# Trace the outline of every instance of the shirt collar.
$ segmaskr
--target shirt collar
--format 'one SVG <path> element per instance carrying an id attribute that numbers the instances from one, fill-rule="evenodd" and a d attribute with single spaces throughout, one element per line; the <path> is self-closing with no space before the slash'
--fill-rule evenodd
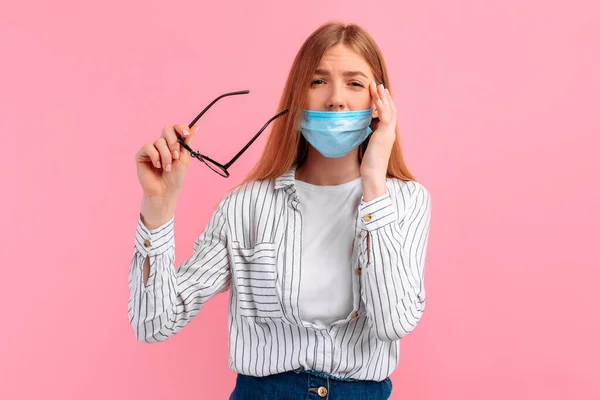
<path id="1" fill-rule="evenodd" d="M 296 165 L 293 165 L 290 169 L 280 176 L 275 179 L 275 188 L 276 190 L 282 188 L 295 185 L 295 177 Z"/>

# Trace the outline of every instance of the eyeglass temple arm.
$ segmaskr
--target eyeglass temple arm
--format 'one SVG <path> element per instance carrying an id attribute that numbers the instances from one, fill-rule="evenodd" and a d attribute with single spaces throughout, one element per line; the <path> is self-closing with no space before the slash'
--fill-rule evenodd
<path id="1" fill-rule="evenodd" d="M 203 109 L 194 119 L 190 124 L 187 125 L 190 130 L 194 124 L 219 100 L 224 97 L 236 95 L 247 94 L 251 92 L 248 90 L 241 90 L 243 91 L 229 92 L 221 95 L 216 98 Z M 186 144 L 182 138 L 178 136 L 178 141 L 182 147 L 189 151 L 192 156 L 198 158 L 200 161 L 202 157 L 214 163 L 216 163 L 215 161 L 196 152 Z"/>
<path id="2" fill-rule="evenodd" d="M 265 124 L 255 135 L 233 158 L 223 166 L 226 170 L 247 150 L 258 137 L 267 127 L 272 121 L 287 113 L 289 111 L 286 109 L 269 119 Z M 209 159 L 208 157 L 204 156 L 207 160 L 214 162 L 214 161 Z"/>
<path id="3" fill-rule="evenodd" d="M 205 113 L 219 100 L 224 97 L 235 95 L 247 94 L 251 92 L 248 90 L 242 90 L 244 91 L 239 91 L 226 93 L 221 95 L 216 98 L 201 111 L 188 126 L 191 130 L 192 127 L 203 115 Z"/>

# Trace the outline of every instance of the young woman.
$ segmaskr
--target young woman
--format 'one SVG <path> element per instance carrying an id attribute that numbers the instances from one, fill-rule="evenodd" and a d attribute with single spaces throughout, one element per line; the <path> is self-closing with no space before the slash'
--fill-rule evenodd
<path id="1" fill-rule="evenodd" d="M 165 127 L 159 139 L 143 147 L 136 155 L 138 175 L 144 193 L 138 222 L 129 278 L 130 296 L 128 312 L 133 329 L 139 341 L 160 342 L 178 333 L 213 295 L 230 289 L 229 316 L 229 367 L 239 375 L 231 399 L 301 399 L 312 398 L 347 399 L 388 399 L 392 386 L 389 377 L 399 361 L 399 340 L 415 328 L 425 308 L 424 265 L 430 222 L 430 196 L 427 190 L 413 179 L 404 162 L 399 141 L 396 108 L 388 88 L 390 84 L 382 54 L 370 34 L 356 25 L 331 24 L 323 25 L 307 39 L 296 56 L 280 101 L 280 109 L 290 111 L 275 121 L 261 159 L 244 182 L 222 198 L 206 227 L 194 243 L 194 254 L 178 268 L 174 268 L 174 209 L 191 153 L 180 145 L 178 137 L 191 147 L 196 128 L 189 132 L 186 124 Z"/>

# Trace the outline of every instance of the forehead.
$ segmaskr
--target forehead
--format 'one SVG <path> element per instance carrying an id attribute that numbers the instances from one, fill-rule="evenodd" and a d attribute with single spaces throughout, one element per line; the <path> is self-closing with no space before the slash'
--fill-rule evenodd
<path id="1" fill-rule="evenodd" d="M 366 60 L 348 46 L 342 44 L 338 44 L 326 50 L 322 57 L 319 64 L 319 68 L 325 68 L 333 70 L 358 70 L 370 75 L 371 73 L 370 68 Z"/>

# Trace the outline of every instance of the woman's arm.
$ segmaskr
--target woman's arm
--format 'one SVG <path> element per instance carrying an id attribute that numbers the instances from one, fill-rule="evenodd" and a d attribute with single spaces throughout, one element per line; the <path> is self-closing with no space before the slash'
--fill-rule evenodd
<path id="1" fill-rule="evenodd" d="M 365 266 L 361 275 L 365 289 L 362 295 L 377 336 L 380 340 L 391 341 L 400 339 L 413 330 L 422 316 L 425 306 L 424 269 L 426 250 L 430 225 L 431 203 L 430 194 L 423 186 L 415 182 L 410 182 L 403 188 L 398 188 L 395 193 L 402 215 L 398 215 L 389 192 L 368 202 L 361 202 L 359 210 L 363 232 L 361 244 L 361 264 Z M 389 190 L 397 184 L 391 182 Z"/>
<path id="2" fill-rule="evenodd" d="M 213 296 L 228 289 L 230 285 L 230 275 L 226 236 L 226 222 L 222 201 L 208 223 L 206 228 L 194 243 L 194 254 L 178 268 L 174 268 L 174 216 L 166 223 L 154 229 L 147 229 L 140 215 L 138 219 L 134 247 L 134 253 L 131 261 L 129 277 L 129 290 L 128 315 L 137 340 L 147 342 L 160 342 L 176 334 L 197 315 L 203 305 Z M 146 263 L 148 276 L 144 278 L 144 267 Z"/>

